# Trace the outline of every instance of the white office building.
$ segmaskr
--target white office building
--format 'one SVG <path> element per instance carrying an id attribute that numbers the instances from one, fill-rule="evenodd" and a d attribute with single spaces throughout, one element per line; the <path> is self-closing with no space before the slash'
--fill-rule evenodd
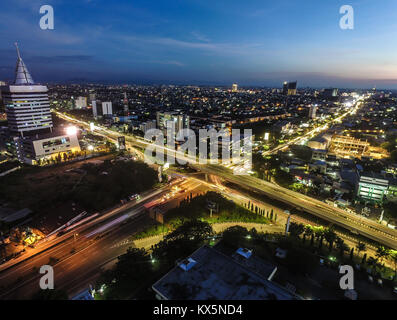
<path id="1" fill-rule="evenodd" d="M 358 185 L 357 195 L 360 199 L 371 202 L 382 203 L 387 192 L 389 185 L 389 181 L 385 179 L 380 178 L 371 176 L 361 176 Z"/>
<path id="2" fill-rule="evenodd" d="M 14 142 L 17 153 L 18 160 L 27 164 L 36 165 L 41 161 L 53 158 L 59 156 L 63 158 L 63 154 L 67 154 L 81 151 L 78 139 L 76 133 L 68 134 L 54 133 L 44 135 L 27 137 L 15 137 L 13 142 Z"/>
<path id="3" fill-rule="evenodd" d="M 106 115 L 110 115 L 114 114 L 112 112 L 112 102 L 102 102 L 102 109 L 104 117 Z"/>
<path id="4" fill-rule="evenodd" d="M 17 45 L 17 64 L 14 84 L 7 86 L 2 86 L 1 90 L 7 116 L 9 129 L 12 132 L 22 135 L 26 132 L 44 129 L 52 129 L 53 126 L 48 95 L 48 88 L 45 86 L 35 84 L 22 59 Z"/>

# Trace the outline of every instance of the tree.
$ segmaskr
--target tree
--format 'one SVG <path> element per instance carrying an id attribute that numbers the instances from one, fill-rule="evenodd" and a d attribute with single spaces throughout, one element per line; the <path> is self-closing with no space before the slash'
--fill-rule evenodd
<path id="1" fill-rule="evenodd" d="M 294 223 L 296 222 L 291 222 L 289 228 L 289 232 L 292 237 L 296 237 L 297 238 L 303 233 L 305 229 L 304 225 L 300 223 L 301 224 Z"/>
<path id="2" fill-rule="evenodd" d="M 222 235 L 222 239 L 225 244 L 230 247 L 234 248 L 238 246 L 242 239 L 244 239 L 249 233 L 247 229 L 240 226 L 233 226 L 223 231 Z"/>
<path id="3" fill-rule="evenodd" d="M 304 234 L 309 237 L 313 235 L 314 233 L 313 229 L 311 225 L 306 225 L 304 230 Z"/>
<path id="4" fill-rule="evenodd" d="M 378 264 L 378 260 L 377 258 L 369 257 L 367 261 L 367 265 L 374 271 L 376 272 L 376 271 Z"/>
<path id="5" fill-rule="evenodd" d="M 349 249 L 347 245 L 345 244 L 344 240 L 338 237 L 337 237 L 336 241 L 336 245 L 340 252 L 340 256 L 343 257 L 345 251 L 347 251 Z"/>
<path id="6" fill-rule="evenodd" d="M 169 234 L 165 236 L 164 240 L 169 241 L 177 240 L 177 239 L 201 241 L 213 235 L 213 230 L 209 223 L 198 220 L 189 220 Z"/>
<path id="7" fill-rule="evenodd" d="M 354 249 L 352 246 L 350 253 L 350 260 L 353 260 L 354 254 Z"/>
<path id="8" fill-rule="evenodd" d="M 152 265 L 150 257 L 144 249 L 128 248 L 126 253 L 118 257 L 118 260 L 114 268 L 103 273 L 99 278 L 97 282 L 97 287 L 105 286 L 105 290 L 103 295 L 105 299 L 127 299 L 133 289 L 143 284 Z"/>
<path id="9" fill-rule="evenodd" d="M 337 239 L 337 236 L 335 232 L 332 228 L 326 228 L 324 232 L 324 237 L 327 242 L 328 242 L 329 246 L 329 251 L 331 252 L 332 250 L 334 241 Z"/>
<path id="10" fill-rule="evenodd" d="M 314 227 L 313 229 L 315 238 L 318 240 L 319 240 L 319 247 L 321 250 L 323 243 L 324 233 L 324 229 L 321 227 Z"/>
<path id="11" fill-rule="evenodd" d="M 389 260 L 390 258 L 393 263 L 394 261 L 394 266 L 395 274 L 394 278 L 396 278 L 397 276 L 397 251 L 392 251 L 390 255 L 389 256 Z"/>
<path id="12" fill-rule="evenodd" d="M 364 243 L 360 241 L 359 241 L 356 247 L 357 250 L 360 255 L 360 251 L 361 252 L 366 250 L 366 246 L 365 243 Z"/>
<path id="13" fill-rule="evenodd" d="M 376 251 L 376 256 L 380 261 L 382 264 L 383 260 L 383 259 L 388 258 L 390 254 L 390 250 L 385 248 L 386 247 L 380 246 L 379 246 Z"/>

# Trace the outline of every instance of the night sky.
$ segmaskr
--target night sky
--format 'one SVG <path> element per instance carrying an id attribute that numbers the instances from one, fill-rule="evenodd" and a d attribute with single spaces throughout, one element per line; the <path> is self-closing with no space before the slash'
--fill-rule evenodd
<path id="1" fill-rule="evenodd" d="M 280 0 L 276 1 L 258 0 L 114 0 L 2 0 L 0 15 L 0 80 L 12 80 L 16 59 L 14 42 L 18 41 L 23 58 L 34 79 L 41 82 L 84 81 L 118 83 L 211 84 L 228 85 L 236 81 L 239 85 L 280 86 L 282 81 L 298 80 L 298 86 L 329 87 L 397 88 L 397 0 L 363 0 L 350 2 L 333 0 Z M 353 5 L 355 22 L 354 30 L 343 30 L 339 28 L 339 8 L 345 4 Z M 53 5 L 55 16 L 55 30 L 40 30 L 40 5 Z"/>

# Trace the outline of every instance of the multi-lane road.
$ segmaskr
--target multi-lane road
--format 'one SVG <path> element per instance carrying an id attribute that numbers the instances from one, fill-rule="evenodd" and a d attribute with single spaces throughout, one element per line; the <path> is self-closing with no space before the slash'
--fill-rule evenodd
<path id="1" fill-rule="evenodd" d="M 357 215 L 351 214 L 341 209 L 336 208 L 316 199 L 304 195 L 279 186 L 269 182 L 250 176 L 235 176 L 232 171 L 226 168 L 220 166 L 212 165 L 201 166 L 197 165 L 191 165 L 199 170 L 206 173 L 219 176 L 226 180 L 251 190 L 260 192 L 276 200 L 280 201 L 328 221 L 369 238 L 385 245 L 393 249 L 397 249 L 397 231 L 389 228 L 369 219 Z"/>
<path id="2" fill-rule="evenodd" d="M 234 172 L 224 166 L 207 164 L 203 165 L 197 164 L 197 158 L 188 156 L 184 153 L 170 149 L 165 146 L 156 146 L 157 152 L 172 153 L 178 161 L 184 161 L 204 173 L 216 175 L 243 187 L 261 192 L 267 196 L 283 202 L 287 204 L 298 208 L 323 219 L 369 238 L 393 249 L 397 249 L 397 231 L 382 225 L 376 222 L 329 205 L 323 202 L 279 186 L 248 175 L 235 175 Z M 153 144 L 145 140 L 127 135 L 124 135 L 128 144 L 132 147 L 136 146 L 144 149 Z M 97 128 L 95 131 L 104 136 L 114 140 L 122 134 L 103 128 Z M 350 114 L 355 113 L 362 103 L 362 101 L 358 101 L 354 107 L 329 123 L 338 122 Z M 74 119 L 61 113 L 57 112 L 57 115 L 62 118 L 88 128 L 89 123 Z M 321 131 L 326 130 L 327 126 L 314 129 L 303 137 L 296 138 L 299 139 L 288 143 L 294 143 Z M 285 144 L 282 148 L 286 147 Z"/>
<path id="3" fill-rule="evenodd" d="M 149 221 L 144 204 L 160 202 L 163 195 L 169 194 L 173 186 L 177 186 L 185 192 L 179 192 L 169 199 L 169 206 L 175 206 L 184 198 L 191 193 L 205 192 L 208 188 L 204 186 L 197 180 L 188 178 L 155 191 L 149 192 L 138 201 L 127 206 L 123 206 L 120 210 L 112 210 L 93 221 L 73 230 L 62 236 L 49 240 L 38 247 L 34 255 L 27 256 L 21 261 L 14 261 L 9 265 L 2 265 L 0 271 L 0 299 L 27 299 L 39 289 L 39 280 L 41 276 L 38 269 L 43 265 L 50 264 L 54 265 L 55 288 L 67 290 L 71 294 L 75 293 L 80 289 L 87 288 L 89 283 L 94 283 L 95 278 L 99 275 L 102 266 L 115 259 L 131 245 L 131 236 L 146 226 Z M 51 245 L 45 244 L 51 242 Z"/>

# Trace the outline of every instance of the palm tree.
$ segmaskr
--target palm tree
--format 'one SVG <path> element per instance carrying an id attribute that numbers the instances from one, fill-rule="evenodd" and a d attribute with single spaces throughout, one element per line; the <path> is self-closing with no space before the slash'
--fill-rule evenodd
<path id="1" fill-rule="evenodd" d="M 311 237 L 309 236 L 313 235 L 313 229 L 311 225 L 306 225 L 304 229 L 304 235 L 308 237 Z"/>
<path id="2" fill-rule="evenodd" d="M 366 251 L 366 247 L 365 243 L 364 243 L 360 241 L 359 241 L 356 247 L 357 250 L 360 255 L 360 252 L 365 251 Z"/>
<path id="3" fill-rule="evenodd" d="M 289 231 L 291 236 L 294 237 L 298 238 L 304 231 L 304 227 L 303 224 L 300 224 L 292 222 L 290 224 Z"/>
<path id="4" fill-rule="evenodd" d="M 305 243 L 306 239 L 306 237 L 311 235 L 312 233 L 312 231 L 311 226 L 307 225 L 304 227 L 303 236 L 303 243 Z"/>
<path id="5" fill-rule="evenodd" d="M 386 247 L 380 246 L 379 246 L 376 251 L 376 257 L 380 260 L 381 264 L 385 258 L 387 259 L 390 255 L 390 250 L 385 248 Z"/>
<path id="6" fill-rule="evenodd" d="M 345 251 L 349 250 L 349 247 L 345 244 L 344 240 L 338 237 L 337 237 L 336 241 L 336 245 L 337 247 L 340 251 L 340 256 L 343 257 Z"/>
<path id="7" fill-rule="evenodd" d="M 370 268 L 371 266 L 372 271 L 374 271 L 376 272 L 376 269 L 378 265 L 378 259 L 373 257 L 369 257 L 367 261 L 367 264 Z M 371 272 L 373 273 L 375 272 Z"/>
<path id="8" fill-rule="evenodd" d="M 324 237 L 328 243 L 329 245 L 329 251 L 331 252 L 332 250 L 334 241 L 337 239 L 337 235 L 336 234 L 332 228 L 326 228 L 324 232 Z"/>
<path id="9" fill-rule="evenodd" d="M 319 238 L 319 249 L 321 249 L 323 244 L 324 234 L 324 229 L 320 228 L 315 231 L 315 233 L 318 240 Z"/>
<path id="10" fill-rule="evenodd" d="M 389 259 L 393 262 L 394 262 L 395 275 L 394 277 L 396 280 L 397 276 L 397 251 L 391 251 L 390 256 L 389 254 Z"/>
<path id="11" fill-rule="evenodd" d="M 350 253 L 350 260 L 353 261 L 354 253 L 354 249 L 352 246 Z"/>

